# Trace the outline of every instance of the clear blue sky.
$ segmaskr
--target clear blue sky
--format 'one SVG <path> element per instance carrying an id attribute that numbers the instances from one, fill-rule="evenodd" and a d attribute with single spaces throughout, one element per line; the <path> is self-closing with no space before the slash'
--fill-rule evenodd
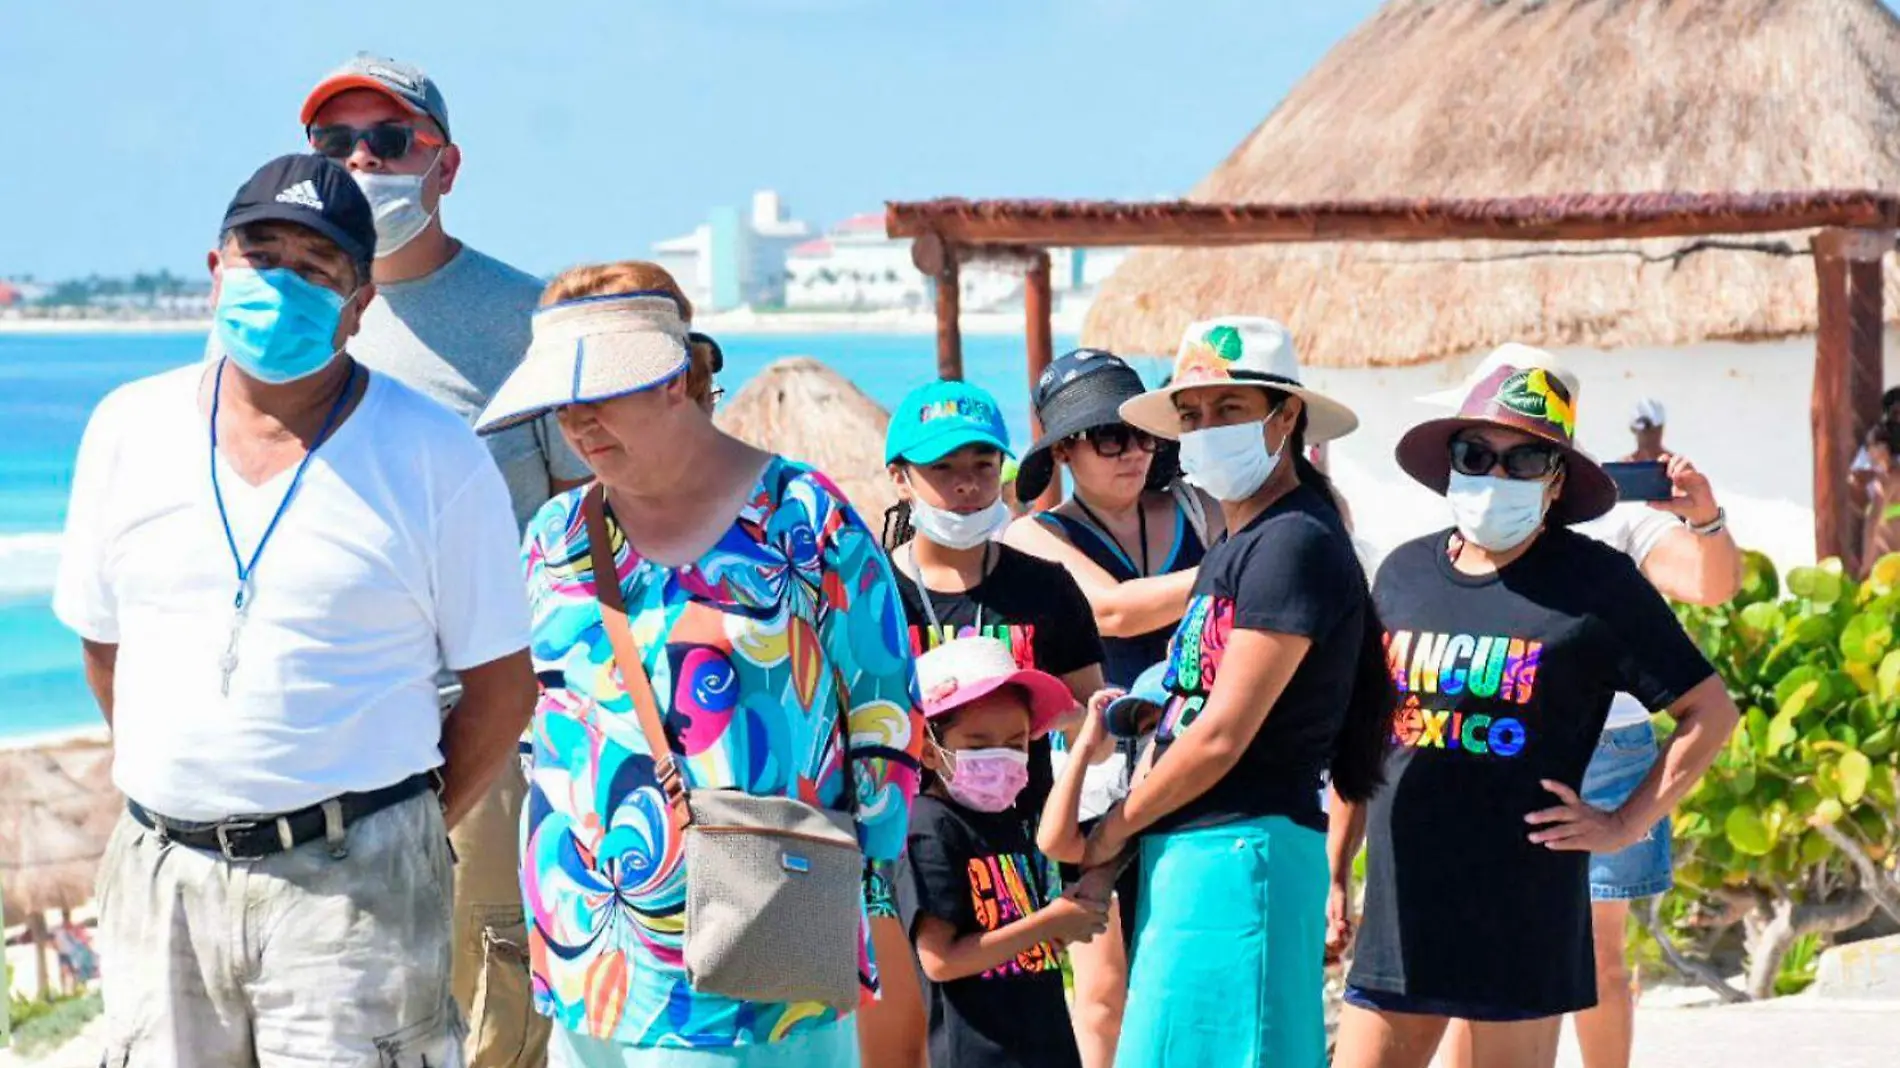
<path id="1" fill-rule="evenodd" d="M 444 211 L 452 233 L 538 273 L 587 260 L 645 255 L 652 241 L 690 230 L 713 204 L 744 204 L 754 187 L 778 188 L 798 216 L 827 223 L 893 199 L 955 194 L 1145 197 L 1183 192 L 1224 157 L 1328 48 L 1378 6 L 1378 0 L 557 0 L 388 0 L 374 4 L 89 0 L 18 0 L 0 16 L 0 111 L 11 151 L 0 171 L 0 273 L 53 278 L 160 268 L 198 272 L 228 197 L 257 164 L 303 145 L 296 111 L 320 75 L 361 49 L 420 63 L 443 87 L 466 159 L 463 180 Z"/>

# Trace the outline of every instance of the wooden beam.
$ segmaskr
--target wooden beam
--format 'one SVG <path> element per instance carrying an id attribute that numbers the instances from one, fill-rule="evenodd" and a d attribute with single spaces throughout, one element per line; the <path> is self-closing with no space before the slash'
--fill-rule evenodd
<path id="1" fill-rule="evenodd" d="M 1831 190 L 1760 194 L 1594 194 L 1488 199 L 1435 199 L 1273 204 L 1174 202 L 1075 202 L 1024 200 L 944 200 L 887 204 L 887 233 L 896 238 L 934 232 L 953 245 L 1068 247 L 1151 245 L 1222 246 L 1288 242 L 1490 240 L 1517 241 L 1580 241 L 1767 233 L 1823 228 L 1892 229 L 1900 225 L 1900 195 L 1871 191 Z"/>
<path id="2" fill-rule="evenodd" d="M 1009 245 L 979 245 L 975 246 L 958 246 L 958 259 L 960 264 L 966 266 L 979 266 L 993 270 L 1028 273 L 1034 270 L 1040 261 L 1047 270 L 1047 254 L 1040 247 Z"/>
<path id="3" fill-rule="evenodd" d="M 1851 372 L 1851 318 L 1849 304 L 1848 261 L 1840 255 L 1836 240 L 1816 241 L 1813 248 L 1818 290 L 1818 327 L 1810 409 L 1816 558 L 1841 557 L 1847 565 L 1859 539 L 1847 477 L 1853 454 L 1853 439 L 1843 424 L 1851 424 L 1848 384 Z"/>
<path id="4" fill-rule="evenodd" d="M 1025 277 L 1024 297 L 1028 384 L 1030 392 L 1031 441 L 1040 437 L 1043 429 L 1035 410 L 1035 394 L 1042 375 L 1053 359 L 1051 262 L 1047 251 L 1035 250 Z M 1059 504 L 1062 497 L 1059 473 L 1032 506 L 1037 510 L 1046 510 Z"/>

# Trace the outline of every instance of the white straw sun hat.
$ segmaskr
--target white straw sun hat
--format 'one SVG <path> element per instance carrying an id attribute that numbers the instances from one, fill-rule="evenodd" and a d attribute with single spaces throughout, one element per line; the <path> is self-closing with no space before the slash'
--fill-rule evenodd
<path id="1" fill-rule="evenodd" d="M 639 291 L 565 301 L 536 311 L 532 321 L 532 340 L 522 361 L 498 389 L 476 423 L 476 432 L 486 434 L 504 430 L 570 404 L 595 402 L 646 390 L 672 380 L 686 370 L 690 361 L 688 331 L 674 297 L 661 291 Z"/>
<path id="2" fill-rule="evenodd" d="M 1122 420 L 1163 438 L 1177 439 L 1182 431 L 1171 397 L 1182 390 L 1220 385 L 1251 386 L 1300 396 L 1307 412 L 1306 444 L 1312 445 L 1346 436 L 1358 427 L 1358 417 L 1348 406 L 1302 384 L 1300 363 L 1288 329 L 1276 320 L 1262 317 L 1225 316 L 1189 324 L 1177 354 L 1169 385 L 1131 398 L 1120 407 Z"/>

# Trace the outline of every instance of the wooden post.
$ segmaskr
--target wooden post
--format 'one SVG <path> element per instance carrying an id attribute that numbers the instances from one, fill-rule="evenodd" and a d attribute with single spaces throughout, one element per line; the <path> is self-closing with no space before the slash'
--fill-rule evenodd
<path id="1" fill-rule="evenodd" d="M 937 344 L 938 376 L 947 380 L 961 380 L 964 376 L 960 329 L 960 284 L 957 260 L 952 256 L 947 260 L 944 270 L 936 276 Z"/>
<path id="2" fill-rule="evenodd" d="M 1851 342 L 1851 373 L 1848 385 L 1851 401 L 1855 445 L 1863 442 L 1868 430 L 1881 419 L 1880 401 L 1884 381 L 1883 262 L 1877 257 L 1849 260 Z"/>
<path id="3" fill-rule="evenodd" d="M 959 316 L 960 312 L 959 250 L 933 231 L 920 235 L 912 244 L 912 261 L 922 273 L 934 280 L 937 322 L 937 361 L 939 378 L 947 380 L 962 380 L 963 372 Z"/>
<path id="4" fill-rule="evenodd" d="M 1826 230 L 1813 241 L 1818 287 L 1819 329 L 1810 416 L 1814 455 L 1816 550 L 1819 557 L 1839 556 L 1850 573 L 1859 574 L 1863 517 L 1849 486 L 1849 469 L 1856 450 L 1879 415 L 1883 354 L 1882 257 L 1895 246 L 1892 230 Z"/>
<path id="5" fill-rule="evenodd" d="M 1047 250 L 1035 250 L 1025 276 L 1024 297 L 1028 381 L 1030 392 L 1030 423 L 1032 440 L 1040 437 L 1043 428 L 1035 412 L 1034 399 L 1041 376 L 1053 360 L 1051 265 Z M 1022 502 L 1040 511 L 1055 507 L 1062 499 L 1059 473 L 1035 502 Z"/>
<path id="6" fill-rule="evenodd" d="M 1841 231 L 1827 231 L 1814 239 L 1813 250 L 1817 281 L 1818 327 L 1810 409 L 1816 554 L 1819 559 L 1841 556 L 1850 542 L 1846 521 L 1852 510 L 1846 480 L 1853 453 L 1840 429 L 1847 406 L 1846 384 L 1849 376 L 1850 342 L 1846 260 L 1839 255 Z"/>

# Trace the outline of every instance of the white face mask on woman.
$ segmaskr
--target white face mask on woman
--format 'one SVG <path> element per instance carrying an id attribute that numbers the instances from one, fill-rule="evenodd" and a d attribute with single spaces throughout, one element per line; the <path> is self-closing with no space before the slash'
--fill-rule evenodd
<path id="1" fill-rule="evenodd" d="M 1263 486 L 1276 468 L 1284 451 L 1274 452 L 1267 449 L 1264 420 L 1253 422 L 1188 431 L 1180 437 L 1180 464 L 1189 480 L 1219 501 L 1234 502 L 1248 499 Z"/>
<path id="2" fill-rule="evenodd" d="M 1541 527 L 1548 507 L 1545 494 L 1549 483 L 1541 480 L 1520 480 L 1489 476 L 1475 476 L 1453 471 L 1449 477 L 1446 499 L 1450 503 L 1458 531 L 1469 542 L 1491 552 L 1506 552 L 1524 543 Z"/>
<path id="3" fill-rule="evenodd" d="M 1008 507 L 1000 498 L 987 508 L 967 514 L 936 508 L 914 496 L 911 503 L 913 525 L 919 535 L 936 544 L 955 550 L 966 550 L 980 546 L 1006 527 L 1012 518 Z"/>

